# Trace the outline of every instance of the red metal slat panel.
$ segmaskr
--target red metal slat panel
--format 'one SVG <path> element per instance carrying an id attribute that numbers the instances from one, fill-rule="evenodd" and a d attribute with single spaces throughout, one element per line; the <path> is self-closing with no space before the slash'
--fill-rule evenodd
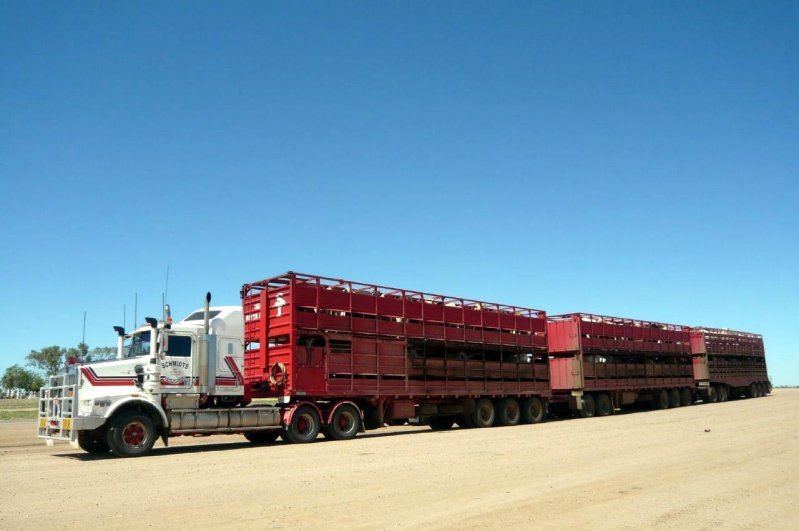
<path id="1" fill-rule="evenodd" d="M 319 305 L 320 309 L 345 311 L 349 311 L 350 307 L 350 295 L 348 291 L 340 288 L 322 288 L 319 292 Z"/>
<path id="2" fill-rule="evenodd" d="M 424 320 L 426 321 L 443 322 L 443 305 L 438 303 L 425 302 L 423 308 Z"/>
<path id="3" fill-rule="evenodd" d="M 358 313 L 375 314 L 376 312 L 377 299 L 373 295 L 358 293 L 352 293 L 352 311 Z"/>
<path id="4" fill-rule="evenodd" d="M 378 303 L 378 313 L 383 316 L 402 317 L 403 315 L 403 300 L 399 297 L 395 295 L 386 295 L 386 296 L 378 298 L 377 305 Z"/>
<path id="5" fill-rule="evenodd" d="M 463 308 L 459 307 L 453 307 L 445 305 L 444 310 L 444 318 L 445 322 L 455 324 L 462 324 L 464 319 L 463 318 Z"/>

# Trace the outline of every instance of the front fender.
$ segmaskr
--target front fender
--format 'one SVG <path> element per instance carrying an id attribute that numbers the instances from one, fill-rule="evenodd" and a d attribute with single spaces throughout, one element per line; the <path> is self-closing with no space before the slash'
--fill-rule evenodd
<path id="1" fill-rule="evenodd" d="M 113 417 L 117 412 L 140 408 L 148 412 L 153 416 L 160 419 L 162 424 L 165 428 L 169 428 L 169 422 L 166 413 L 160 405 L 150 401 L 132 397 L 113 404 L 106 413 L 106 418 L 109 419 Z"/>

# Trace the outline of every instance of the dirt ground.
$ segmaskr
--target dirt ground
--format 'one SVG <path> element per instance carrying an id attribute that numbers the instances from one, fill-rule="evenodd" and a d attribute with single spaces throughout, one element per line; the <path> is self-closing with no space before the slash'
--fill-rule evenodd
<path id="1" fill-rule="evenodd" d="M 133 460 L 91 456 L 64 444 L 48 447 L 36 438 L 33 420 L 0 422 L 0 529 L 85 528 L 366 528 L 564 528 L 579 529 L 658 528 L 673 529 L 748 528 L 799 529 L 799 390 L 776 390 L 770 397 L 660 411 L 619 414 L 613 417 L 549 422 L 539 425 L 437 432 L 418 427 L 394 427 L 363 434 L 353 441 L 336 442 L 320 440 L 308 445 L 251 446 L 240 435 L 173 439 L 168 449 L 159 444 L 150 456 Z"/>

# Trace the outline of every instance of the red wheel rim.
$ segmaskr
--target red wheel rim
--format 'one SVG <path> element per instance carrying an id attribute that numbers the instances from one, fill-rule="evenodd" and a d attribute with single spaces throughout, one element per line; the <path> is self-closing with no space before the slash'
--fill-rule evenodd
<path id="1" fill-rule="evenodd" d="M 298 418 L 297 425 L 297 432 L 304 434 L 308 432 L 310 425 L 310 423 L 306 416 L 303 415 Z"/>
<path id="2" fill-rule="evenodd" d="M 353 418 L 349 412 L 342 412 L 338 417 L 337 425 L 339 429 L 346 432 L 353 428 L 354 422 Z"/>
<path id="3" fill-rule="evenodd" d="M 125 444 L 136 447 L 142 445 L 147 436 L 144 426 L 138 422 L 131 422 L 124 427 L 123 434 L 123 440 Z"/>

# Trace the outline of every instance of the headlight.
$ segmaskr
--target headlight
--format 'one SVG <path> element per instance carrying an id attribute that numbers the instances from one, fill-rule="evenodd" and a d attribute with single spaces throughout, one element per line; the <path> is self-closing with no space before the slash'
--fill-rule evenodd
<path id="1" fill-rule="evenodd" d="M 86 400 L 81 400 L 80 402 L 79 413 L 82 415 L 90 415 L 92 411 L 93 401 L 90 399 Z"/>

